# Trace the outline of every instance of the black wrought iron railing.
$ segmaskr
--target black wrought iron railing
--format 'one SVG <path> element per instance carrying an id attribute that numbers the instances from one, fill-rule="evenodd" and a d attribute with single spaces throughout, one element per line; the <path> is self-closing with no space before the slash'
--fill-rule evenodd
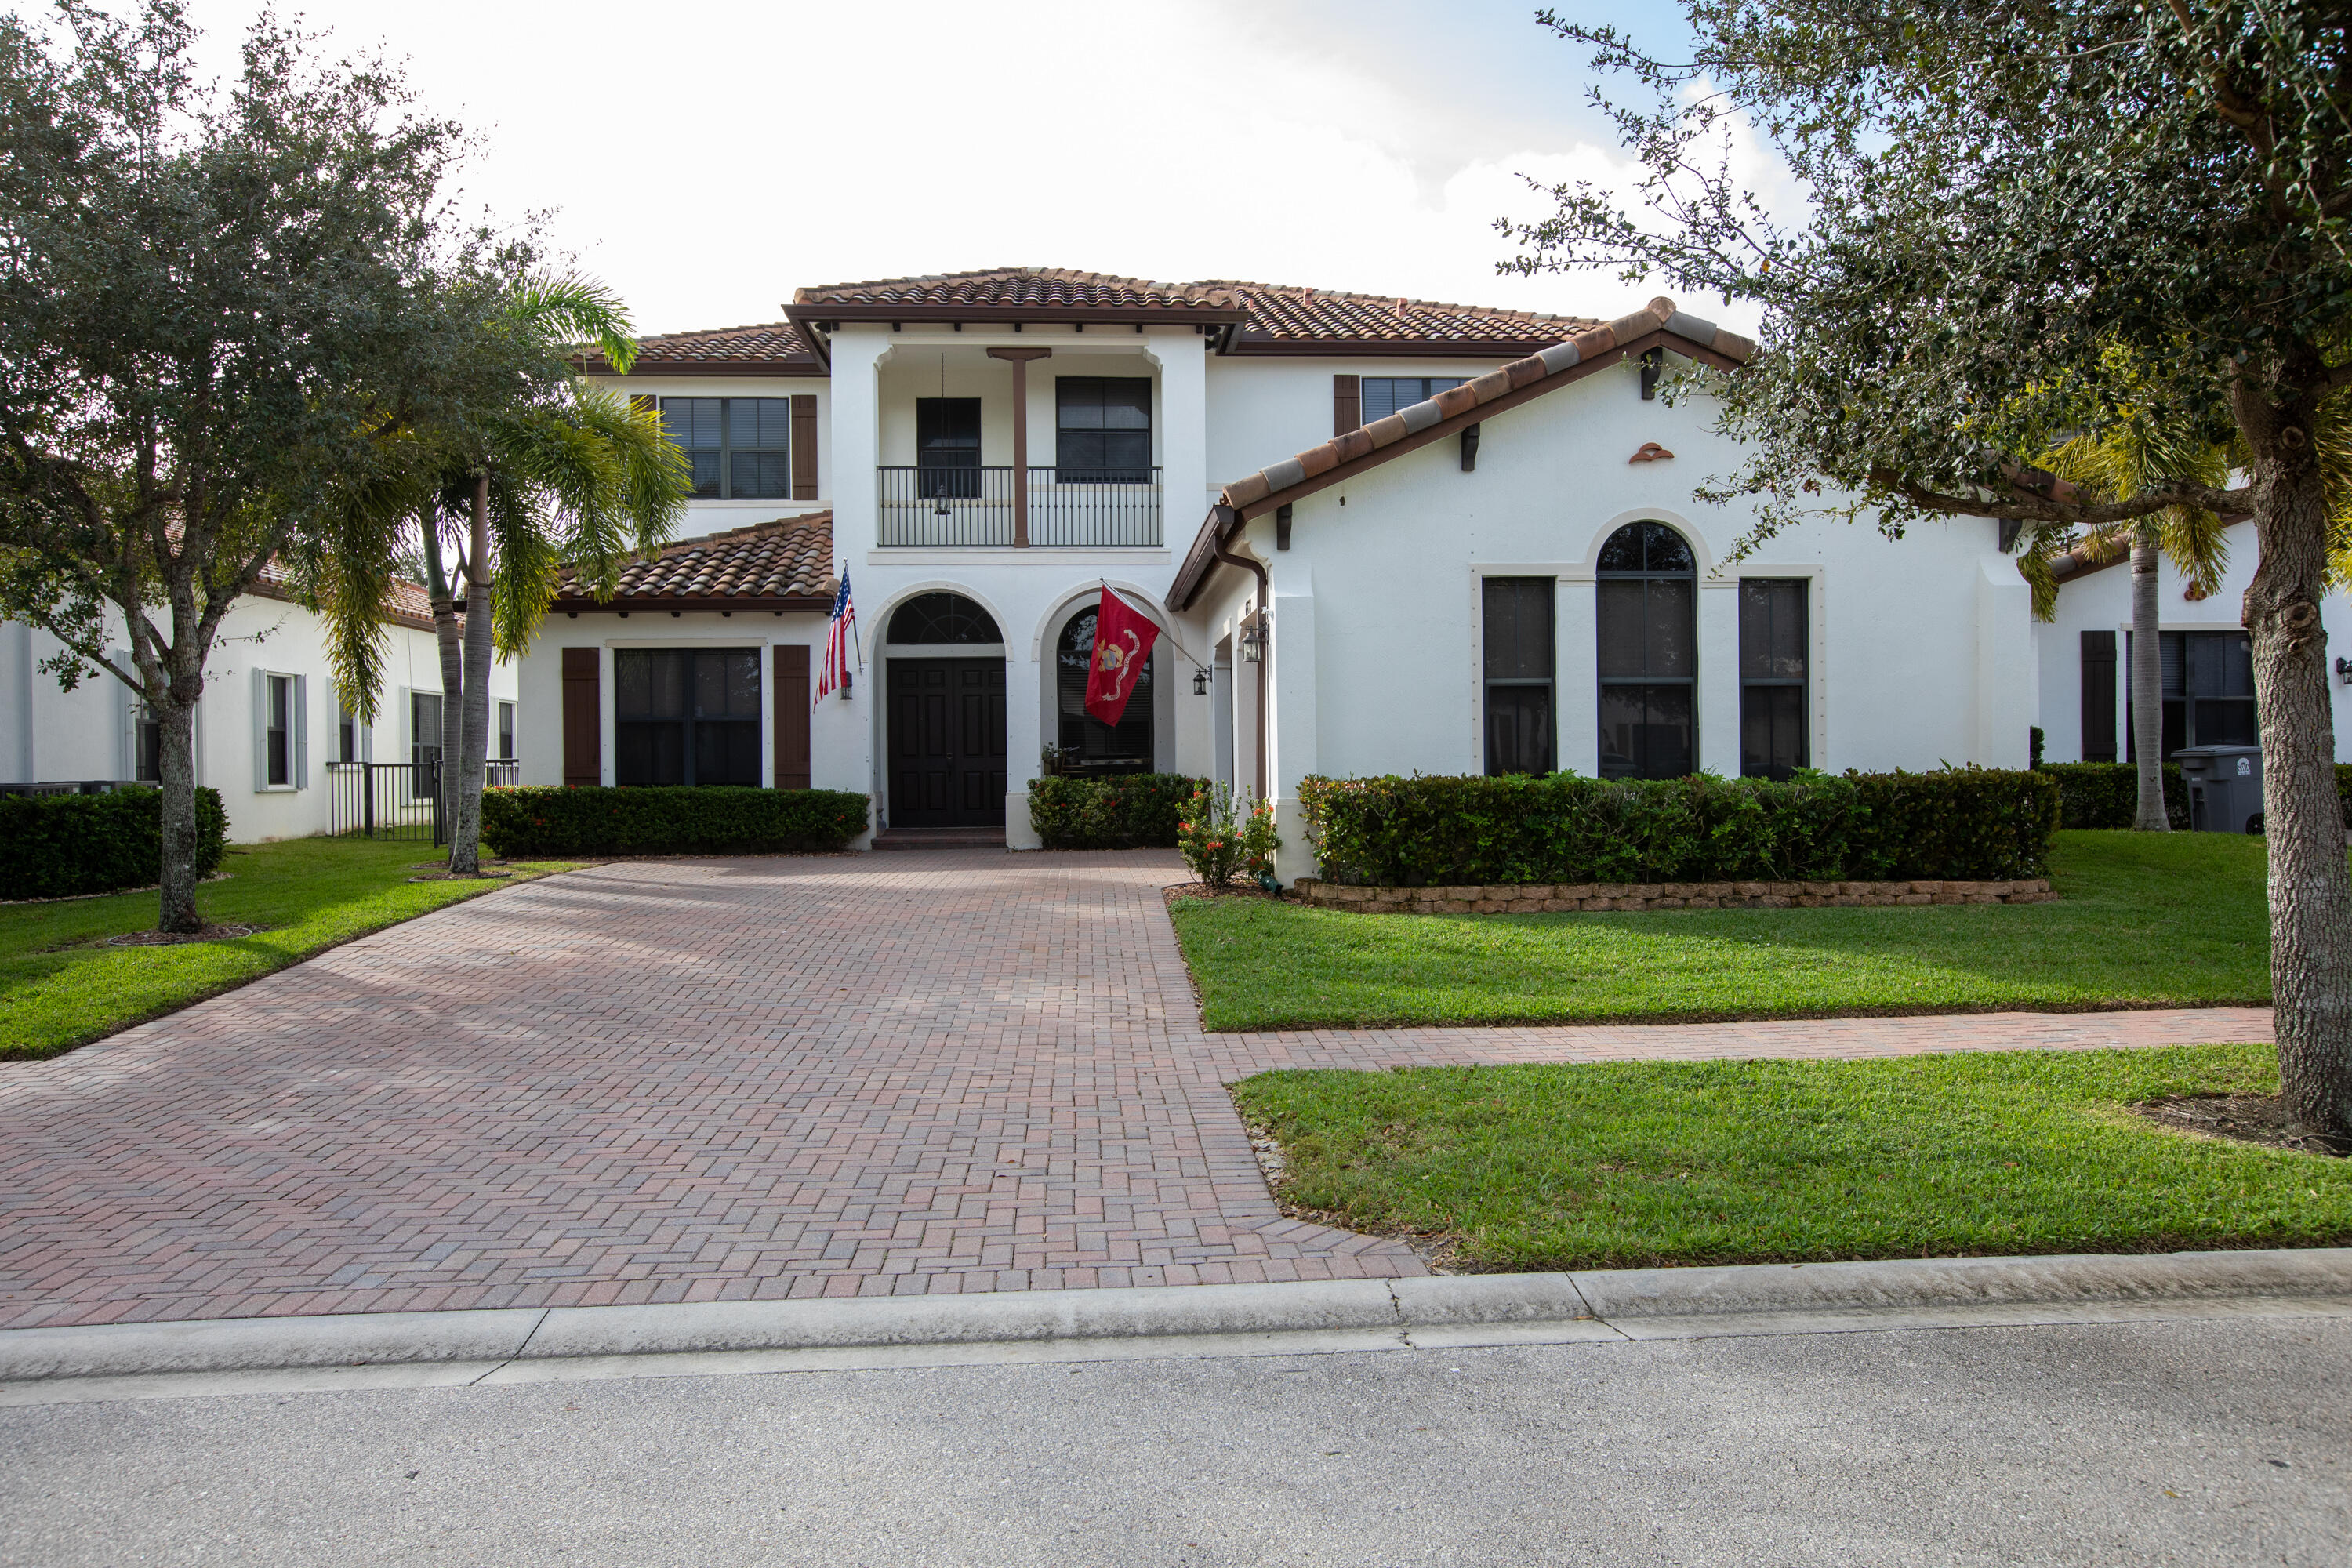
<path id="1" fill-rule="evenodd" d="M 1010 468 L 885 467 L 877 469 L 880 510 L 879 542 L 885 546 L 976 547 L 1010 546 L 1014 542 L 1013 469 Z"/>
<path id="2" fill-rule="evenodd" d="M 1013 468 L 885 467 L 877 468 L 880 516 L 879 542 L 886 547 L 1004 547 L 1016 543 Z M 1036 547 L 1078 548 L 1158 547 L 1162 542 L 1162 470 L 1032 467 L 1027 472 L 1028 542 Z"/>
<path id="3" fill-rule="evenodd" d="M 1161 469 L 1094 469 L 1063 467 L 1029 469 L 1029 537 L 1034 547 L 1156 547 L 1162 542 Z"/>
<path id="4" fill-rule="evenodd" d="M 446 805 L 442 792 L 442 771 L 437 758 L 407 763 L 338 763 L 326 764 L 331 834 L 394 841 L 410 841 L 440 845 L 447 842 Z M 485 784 L 491 787 L 519 784 L 519 762 L 510 759 L 488 762 Z"/>

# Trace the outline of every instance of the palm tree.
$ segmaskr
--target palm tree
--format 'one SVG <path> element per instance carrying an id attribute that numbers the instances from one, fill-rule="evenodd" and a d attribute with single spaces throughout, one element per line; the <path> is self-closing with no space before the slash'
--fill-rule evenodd
<path id="1" fill-rule="evenodd" d="M 450 292 L 452 353 L 402 452 L 351 507 L 353 538 L 373 538 L 392 513 L 414 520 L 432 601 L 443 666 L 442 772 L 451 875 L 478 875 L 480 803 L 488 760 L 490 674 L 495 658 L 519 658 L 535 635 L 566 565 L 596 595 L 610 595 L 629 558 L 655 552 L 674 534 L 691 492 L 690 465 L 653 413 L 590 384 L 566 361 L 584 341 L 624 373 L 636 350 L 625 310 L 603 286 L 576 275 L 531 275 L 509 282 L 477 279 Z M 306 574 L 333 626 L 332 654 L 338 680 L 363 718 L 373 719 L 392 574 L 382 552 L 323 552 Z"/>

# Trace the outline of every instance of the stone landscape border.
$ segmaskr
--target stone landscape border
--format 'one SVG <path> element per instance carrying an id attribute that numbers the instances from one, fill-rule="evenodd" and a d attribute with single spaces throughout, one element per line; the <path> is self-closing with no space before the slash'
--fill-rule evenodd
<path id="1" fill-rule="evenodd" d="M 1314 907 L 1364 913 L 1482 914 L 1560 912 L 1622 912 L 1694 909 L 1760 909 L 2042 903 L 2056 900 L 2047 879 L 1667 883 L 1392 887 L 1353 886 L 1302 877 L 1294 886 L 1298 900 Z"/>

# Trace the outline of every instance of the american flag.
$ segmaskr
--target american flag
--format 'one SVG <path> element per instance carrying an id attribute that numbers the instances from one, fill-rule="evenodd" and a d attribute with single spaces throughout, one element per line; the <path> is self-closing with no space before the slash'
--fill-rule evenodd
<path id="1" fill-rule="evenodd" d="M 848 573 L 845 563 L 832 611 L 827 647 L 823 668 L 816 687 L 815 700 L 821 702 L 836 689 L 846 689 L 851 684 L 852 640 L 856 619 Z"/>

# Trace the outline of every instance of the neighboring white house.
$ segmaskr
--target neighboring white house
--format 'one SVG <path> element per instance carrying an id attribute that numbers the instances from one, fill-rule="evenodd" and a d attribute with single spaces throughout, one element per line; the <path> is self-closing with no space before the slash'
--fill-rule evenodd
<path id="1" fill-rule="evenodd" d="M 661 408 L 705 481 L 682 542 L 632 573 L 605 605 L 566 590 L 521 671 L 525 782 L 810 784 L 870 794 L 879 826 L 1029 832 L 1024 793 L 1050 745 L 1085 770 L 1208 773 L 1272 795 L 1284 826 L 1286 879 L 1308 869 L 1294 805 L 1304 775 L 1562 767 L 1612 776 L 2026 763 L 2031 729 L 2045 730 L 2051 761 L 2102 754 L 2082 671 L 2123 710 L 2121 667 L 2095 635 L 2127 622 L 2125 572 L 2078 574 L 2043 626 L 1993 521 L 1927 525 L 1893 542 L 1865 526 L 1807 524 L 1727 564 L 1753 513 L 1696 503 L 1694 487 L 1738 464 L 1704 397 L 1657 400 L 1652 384 L 1674 358 L 1736 367 L 1753 346 L 1664 302 L 1612 323 L 1244 283 L 1164 284 L 1070 271 L 1006 269 L 800 289 L 782 323 L 648 339 L 627 377 L 592 373 Z M 1149 680 L 1115 731 L 1081 706 L 1093 607 L 1108 583 L 1162 626 Z M 2175 640 L 2184 724 L 2220 733 L 2233 655 L 2204 638 Z M 864 664 L 850 690 L 811 709 L 833 594 L 845 567 L 855 588 Z M 2168 589 L 2167 631 L 2230 634 L 2252 540 L 2222 595 L 2193 605 Z"/>
<path id="2" fill-rule="evenodd" d="M 388 620 L 390 651 L 374 724 L 361 724 L 341 701 L 328 661 L 325 621 L 292 601 L 274 575 L 233 605 L 215 638 L 194 721 L 195 780 L 220 792 L 235 843 L 307 837 L 357 825 L 365 807 L 355 775 L 336 771 L 346 764 L 427 763 L 439 752 L 440 666 L 427 598 L 415 584 L 400 584 L 400 607 Z M 156 733 L 135 694 L 110 673 L 89 677 L 68 693 L 37 666 L 60 649 L 53 637 L 21 623 L 0 623 L 0 785 L 45 785 L 156 780 Z M 501 664 L 492 678 L 491 753 L 514 758 L 520 735 L 516 671 Z M 376 780 L 377 811 L 386 817 L 411 808 L 398 780 Z"/>

